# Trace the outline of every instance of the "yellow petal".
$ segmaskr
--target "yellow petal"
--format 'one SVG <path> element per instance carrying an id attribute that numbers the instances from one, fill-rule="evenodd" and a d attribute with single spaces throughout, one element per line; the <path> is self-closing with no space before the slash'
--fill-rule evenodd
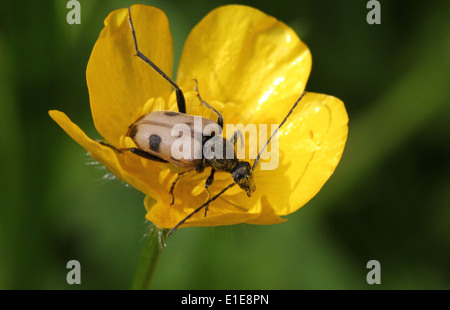
<path id="1" fill-rule="evenodd" d="M 87 68 L 87 81 L 89 92 L 91 108 L 95 126 L 98 132 L 112 145 L 118 146 L 119 137 L 126 132 L 129 125 L 134 121 L 133 117 L 137 109 L 143 106 L 148 99 L 154 97 L 162 97 L 167 99 L 171 91 L 171 85 L 166 81 L 148 65 L 136 56 L 131 32 L 128 20 L 128 9 L 121 9 L 112 12 L 105 20 L 105 25 L 93 49 Z M 166 73 L 170 76 L 172 71 L 173 53 L 172 39 L 166 15 L 160 10 L 153 7 L 141 5 L 133 5 L 131 11 L 139 48 L 142 52 Z"/>
<path id="2" fill-rule="evenodd" d="M 204 209 L 197 213 L 184 223 L 181 227 L 208 226 L 233 225 L 241 223 L 260 224 L 273 224 L 285 221 L 278 216 L 268 202 L 266 196 L 261 199 L 255 199 L 254 207 L 250 210 L 247 210 L 234 206 L 232 202 L 227 199 L 215 202 L 210 205 L 206 217 L 204 215 Z M 172 228 L 180 222 L 200 205 L 190 204 L 188 201 L 183 209 L 176 206 L 172 206 L 159 202 L 155 202 L 151 197 L 147 196 L 144 202 L 147 210 L 146 219 L 154 223 L 161 228 Z"/>
<path id="3" fill-rule="evenodd" d="M 271 109 L 275 103 L 294 94 L 302 94 L 311 68 L 311 56 L 308 48 L 288 26 L 256 9 L 240 5 L 228 5 L 213 10 L 192 30 L 186 42 L 180 62 L 177 78 L 180 85 L 190 85 L 192 79 L 198 79 L 200 92 L 206 101 L 217 100 L 224 102 L 235 102 L 240 109 L 235 109 L 236 116 L 229 116 L 224 121 L 233 123 L 245 121 L 250 115 L 265 116 L 267 108 Z"/>
<path id="4" fill-rule="evenodd" d="M 131 185 L 137 189 L 154 197 L 159 198 L 158 193 L 153 188 L 154 185 L 147 180 L 143 181 L 138 177 L 142 175 L 143 168 L 139 172 L 136 166 L 136 157 L 130 154 L 119 154 L 109 147 L 105 146 L 90 138 L 62 112 L 53 110 L 48 113 L 54 121 L 73 139 L 88 151 L 93 158 L 101 163 L 116 176 Z M 130 162 L 134 162 L 135 164 L 130 164 Z"/>
<path id="5" fill-rule="evenodd" d="M 336 97 L 313 93 L 307 93 L 290 117 L 280 130 L 279 139 L 279 166 L 273 170 L 263 170 L 259 168 L 254 173 L 257 189 L 254 194 L 261 192 L 268 196 L 278 215 L 286 215 L 295 211 L 314 197 L 333 173 L 343 153 L 348 131 L 348 118 L 343 102 Z M 286 100 L 295 101 L 295 97 Z"/>

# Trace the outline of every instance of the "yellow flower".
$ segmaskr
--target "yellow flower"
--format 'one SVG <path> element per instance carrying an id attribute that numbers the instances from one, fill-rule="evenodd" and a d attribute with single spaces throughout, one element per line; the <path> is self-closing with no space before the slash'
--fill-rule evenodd
<path id="1" fill-rule="evenodd" d="M 202 98 L 222 113 L 226 124 L 279 124 L 303 92 L 311 69 L 311 56 L 308 48 L 288 26 L 256 9 L 240 5 L 228 5 L 213 10 L 192 30 L 184 47 L 177 73 L 177 83 L 186 95 L 187 114 L 198 115 L 216 120 L 217 116 L 199 103 L 193 80 L 197 80 Z M 308 92 L 279 131 L 279 164 L 276 170 L 255 169 L 254 174 L 256 190 L 250 198 L 236 185 L 210 204 L 206 218 L 201 211 L 185 222 L 183 226 L 212 226 L 242 223 L 259 224 L 271 224 L 285 221 L 280 216 L 288 215 L 306 204 L 321 188 L 334 171 L 341 157 L 346 142 L 348 117 L 343 103 L 335 97 Z M 104 27 L 93 49 L 87 68 L 87 81 L 94 124 L 100 135 L 111 145 L 117 148 L 136 147 L 126 134 L 129 126 L 141 116 L 152 111 L 163 110 L 177 111 L 176 99 L 171 85 L 140 59 L 136 57 L 126 9 L 113 11 L 106 19 Z M 184 170 L 174 165 L 147 160 L 128 152 L 120 153 L 90 138 L 62 112 L 52 110 L 49 114 L 70 136 L 87 150 L 93 158 L 105 165 L 115 175 L 147 195 L 144 202 L 147 210 L 146 218 L 161 228 L 172 228 L 208 199 L 204 185 L 210 169 L 202 173 L 192 172 L 181 178 L 174 191 L 175 203 L 171 205 L 170 187 L 179 172 Z M 157 8 L 136 4 L 131 10 L 140 51 L 170 76 L 172 71 L 173 53 L 172 40 L 166 15 Z M 218 172 L 210 189 L 212 196 L 233 182 L 229 173 Z"/>

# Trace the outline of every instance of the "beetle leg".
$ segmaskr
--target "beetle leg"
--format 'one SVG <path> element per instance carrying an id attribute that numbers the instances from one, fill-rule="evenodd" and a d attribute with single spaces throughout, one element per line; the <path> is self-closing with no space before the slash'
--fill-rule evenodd
<path id="1" fill-rule="evenodd" d="M 205 167 L 201 164 L 198 165 L 194 167 L 196 168 L 194 168 L 198 173 L 202 173 L 203 172 Z"/>
<path id="2" fill-rule="evenodd" d="M 146 63 L 148 64 L 175 88 L 176 95 L 178 108 L 179 112 L 186 113 L 186 105 L 184 95 L 182 91 L 177 84 L 158 67 L 144 55 L 141 52 L 138 47 L 137 40 L 133 23 L 131 16 L 131 12 L 128 6 L 128 12 L 129 14 L 128 18 L 133 38 L 136 55 L 137 56 Z"/>
<path id="3" fill-rule="evenodd" d="M 236 147 L 238 138 L 240 138 L 241 144 L 240 144 L 242 149 L 243 145 L 243 137 L 241 131 L 237 130 L 233 135 L 231 139 L 230 140 L 231 143 L 234 144 L 235 149 Z"/>
<path id="4" fill-rule="evenodd" d="M 119 152 L 128 151 L 132 152 L 134 154 L 146 159 L 150 160 L 164 163 L 168 163 L 169 162 L 156 156 L 150 153 L 144 151 L 138 148 L 121 148 L 123 149 L 118 149 Z"/>
<path id="5" fill-rule="evenodd" d="M 196 169 L 194 168 L 187 170 L 177 174 L 177 177 L 173 183 L 172 184 L 169 193 L 172 197 L 172 202 L 169 204 L 172 205 L 174 204 L 174 196 L 173 191 L 177 182 L 178 182 L 179 178 L 184 175 Z"/>
<path id="6" fill-rule="evenodd" d="M 233 182 L 223 189 L 217 194 L 211 198 L 203 204 L 188 215 L 171 229 L 168 233 L 167 236 L 168 236 L 172 235 L 175 231 L 189 219 L 198 212 L 202 209 L 209 205 L 209 204 L 215 200 L 232 187 L 236 185 L 238 183 Z"/>
<path id="7" fill-rule="evenodd" d="M 208 199 L 206 200 L 209 200 L 211 196 L 210 193 L 209 188 L 212 184 L 214 180 L 215 169 L 212 168 L 209 176 L 206 181 L 205 186 L 206 191 L 208 195 Z M 208 206 L 206 206 L 204 216 L 206 217 L 208 209 Z"/>
<path id="8" fill-rule="evenodd" d="M 104 146 L 108 147 L 118 152 L 120 152 L 117 148 L 111 145 L 106 142 L 105 142 L 101 140 L 95 139 L 93 140 L 100 144 Z"/>
<path id="9" fill-rule="evenodd" d="M 221 132 L 223 128 L 223 117 L 221 113 L 219 112 L 213 107 L 201 98 L 198 88 L 198 82 L 195 78 L 193 81 L 195 82 L 195 91 L 197 92 L 197 96 L 198 98 L 204 106 L 210 109 L 219 116 L 218 117 L 217 123 L 220 127 Z"/>
<path id="10" fill-rule="evenodd" d="M 211 172 L 209 176 L 206 181 L 205 186 L 206 189 L 208 189 L 212 184 L 214 180 L 215 169 L 213 168 L 212 167 Z"/>
<path id="11" fill-rule="evenodd" d="M 150 160 L 160 162 L 167 163 L 169 162 L 156 156 L 152 154 L 146 152 L 138 148 L 121 148 L 119 149 L 103 141 L 99 140 L 94 140 L 97 142 L 102 145 L 110 148 L 119 153 L 122 153 L 126 151 L 129 151 L 143 158 Z"/>
<path id="12" fill-rule="evenodd" d="M 206 191 L 208 196 L 207 201 L 209 201 L 211 196 L 211 194 L 208 188 L 206 188 Z M 204 216 L 205 218 L 209 209 L 208 207 L 210 206 L 208 205 L 205 206 Z"/>

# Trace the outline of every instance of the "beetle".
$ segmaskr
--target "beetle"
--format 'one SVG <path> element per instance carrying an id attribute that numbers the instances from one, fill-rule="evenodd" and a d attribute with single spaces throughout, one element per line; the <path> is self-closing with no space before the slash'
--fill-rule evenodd
<path id="1" fill-rule="evenodd" d="M 179 112 L 169 111 L 156 111 L 146 114 L 130 125 L 126 135 L 133 140 L 138 148 L 120 149 L 130 151 L 142 157 L 161 162 L 169 162 L 183 168 L 189 169 L 178 174 L 176 179 L 172 184 L 170 191 L 173 205 L 174 201 L 174 188 L 180 177 L 194 170 L 201 174 L 206 167 L 211 167 L 211 172 L 205 183 L 205 187 L 209 196 L 208 189 L 214 181 L 214 175 L 216 171 L 222 171 L 229 172 L 235 181 L 250 197 L 255 189 L 255 185 L 251 171 L 250 162 L 240 161 L 236 158 L 234 149 L 240 132 L 236 131 L 230 140 L 224 139 L 221 134 L 223 126 L 223 117 L 218 111 L 203 100 L 199 94 L 197 81 L 194 80 L 198 98 L 203 104 L 218 114 L 218 120 L 214 121 L 205 117 L 194 116 Z M 191 134 L 188 138 L 188 143 L 193 146 L 187 157 L 174 158 L 172 148 L 173 144 L 179 136 L 173 136 L 173 127 L 181 124 L 188 126 Z M 201 119 L 201 129 L 199 133 L 194 126 L 196 117 Z M 212 128 L 211 135 L 205 135 L 205 129 L 208 125 Z M 195 141 L 196 137 L 200 140 L 196 145 Z"/>
<path id="2" fill-rule="evenodd" d="M 175 88 L 178 111 L 155 111 L 142 116 L 130 125 L 126 135 L 132 139 L 137 147 L 118 149 L 102 141 L 97 142 L 112 148 L 118 152 L 128 151 L 138 156 L 158 162 L 171 163 L 186 170 L 178 174 L 170 189 L 169 193 L 172 197 L 172 205 L 174 201 L 174 188 L 180 177 L 194 170 L 199 173 L 203 172 L 207 167 L 212 169 L 205 183 L 205 188 L 208 194 L 208 198 L 206 202 L 192 212 L 169 231 L 168 235 L 172 234 L 176 229 L 200 210 L 205 209 L 206 216 L 209 204 L 229 189 L 237 184 L 250 197 L 256 188 L 253 176 L 253 172 L 257 165 L 262 154 L 271 140 L 282 126 L 306 93 L 302 93 L 283 120 L 269 138 L 252 165 L 247 161 L 241 161 L 236 158 L 235 150 L 237 139 L 241 133 L 237 130 L 229 140 L 222 137 L 223 119 L 222 114 L 200 97 L 197 80 L 194 80 L 197 96 L 202 105 L 211 110 L 218 116 L 216 121 L 203 117 L 186 114 L 186 103 L 183 92 L 177 84 L 139 50 L 130 9 L 128 6 L 128 17 L 135 50 L 135 55 L 150 66 Z M 189 157 L 174 158 L 171 147 L 176 138 L 171 134 L 174 126 L 179 124 L 187 125 L 191 130 L 190 142 L 194 145 L 195 139 L 202 139 L 196 144 L 201 146 L 201 149 L 193 148 Z M 215 195 L 211 197 L 208 189 L 214 181 L 214 175 L 216 171 L 230 173 L 234 181 Z M 202 131 L 199 136 L 194 125 L 195 117 L 201 117 Z M 208 126 L 216 126 L 209 136 L 202 132 Z M 197 153 L 202 152 L 200 157 L 193 156 Z"/>

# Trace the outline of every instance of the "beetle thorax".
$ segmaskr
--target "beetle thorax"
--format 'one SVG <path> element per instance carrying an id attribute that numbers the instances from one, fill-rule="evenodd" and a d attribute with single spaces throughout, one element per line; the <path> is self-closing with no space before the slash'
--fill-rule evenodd
<path id="1" fill-rule="evenodd" d="M 207 140 L 204 144 L 203 149 L 203 164 L 213 168 L 217 171 L 226 171 L 231 173 L 236 167 L 239 162 L 235 155 L 234 148 L 233 144 L 228 140 L 219 135 L 216 135 Z"/>

